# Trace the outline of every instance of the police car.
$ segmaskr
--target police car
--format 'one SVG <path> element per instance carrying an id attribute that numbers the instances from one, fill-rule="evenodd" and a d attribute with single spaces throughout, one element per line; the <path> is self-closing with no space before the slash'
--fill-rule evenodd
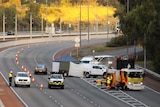
<path id="1" fill-rule="evenodd" d="M 59 74 L 55 73 L 53 74 L 51 74 L 48 78 L 48 88 L 52 89 L 50 88 L 54 87 L 61 87 L 59 88 L 64 89 L 64 79 L 63 74 Z"/>

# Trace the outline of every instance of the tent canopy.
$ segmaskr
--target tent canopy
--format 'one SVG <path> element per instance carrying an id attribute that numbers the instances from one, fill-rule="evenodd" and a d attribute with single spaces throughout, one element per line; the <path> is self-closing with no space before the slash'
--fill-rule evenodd
<path id="1" fill-rule="evenodd" d="M 77 62 L 80 61 L 74 58 L 69 55 L 65 55 L 64 57 L 54 60 L 56 62 Z"/>

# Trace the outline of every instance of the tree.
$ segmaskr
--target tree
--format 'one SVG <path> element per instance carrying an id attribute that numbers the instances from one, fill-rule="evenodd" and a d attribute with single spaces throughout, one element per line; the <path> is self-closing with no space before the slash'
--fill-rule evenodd
<path id="1" fill-rule="evenodd" d="M 158 0 L 140 0 L 142 1 L 135 0 L 129 1 L 133 2 L 130 6 L 130 10 L 128 13 L 121 11 L 126 9 L 124 5 L 122 8 L 121 8 L 116 12 L 115 16 L 119 16 L 122 30 L 125 35 L 129 35 L 127 36 L 132 40 L 137 39 L 142 46 L 146 46 L 147 52 L 147 59 L 150 59 L 153 63 L 155 70 L 159 71 L 160 74 L 159 68 L 160 70 L 160 63 L 159 65 L 160 59 L 159 51 L 160 49 L 160 45 L 158 44 L 157 44 L 160 40 L 160 21 L 159 23 L 160 17 L 160 1 Z M 121 4 L 122 2 L 125 6 L 124 2 L 121 0 Z"/>

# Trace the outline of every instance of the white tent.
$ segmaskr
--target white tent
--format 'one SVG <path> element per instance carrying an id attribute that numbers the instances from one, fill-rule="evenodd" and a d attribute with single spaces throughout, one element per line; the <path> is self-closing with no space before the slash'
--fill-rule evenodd
<path id="1" fill-rule="evenodd" d="M 70 62 L 69 73 L 68 75 L 71 76 L 79 77 L 83 77 L 83 74 L 84 64 L 76 64 L 72 62 Z"/>

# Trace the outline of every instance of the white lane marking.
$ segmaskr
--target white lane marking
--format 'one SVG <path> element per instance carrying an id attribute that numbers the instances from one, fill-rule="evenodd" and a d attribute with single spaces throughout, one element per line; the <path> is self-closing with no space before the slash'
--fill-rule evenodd
<path id="1" fill-rule="evenodd" d="M 0 107 L 5 107 L 2 101 L 1 100 L 0 98 Z"/>
<path id="2" fill-rule="evenodd" d="M 156 93 L 156 94 L 160 94 L 160 92 L 157 91 L 147 86 L 145 86 L 146 88 Z"/>
<path id="3" fill-rule="evenodd" d="M 25 107 L 29 107 L 24 101 L 18 94 L 19 93 L 15 93 L 17 92 L 11 87 L 10 88 L 18 98 L 24 105 Z M 8 84 L 9 84 L 7 80 L 2 73 L 1 71 L 0 73 L 6 82 Z"/>
<path id="4" fill-rule="evenodd" d="M 149 107 L 149 106 L 143 103 L 131 96 L 124 92 L 120 90 L 110 90 L 102 89 L 102 87 L 99 87 L 93 83 L 94 79 L 90 78 L 91 79 L 85 78 L 80 78 L 83 80 L 94 87 L 103 92 L 110 95 L 115 98 L 133 107 L 138 107 L 136 106 L 145 107 Z"/>

